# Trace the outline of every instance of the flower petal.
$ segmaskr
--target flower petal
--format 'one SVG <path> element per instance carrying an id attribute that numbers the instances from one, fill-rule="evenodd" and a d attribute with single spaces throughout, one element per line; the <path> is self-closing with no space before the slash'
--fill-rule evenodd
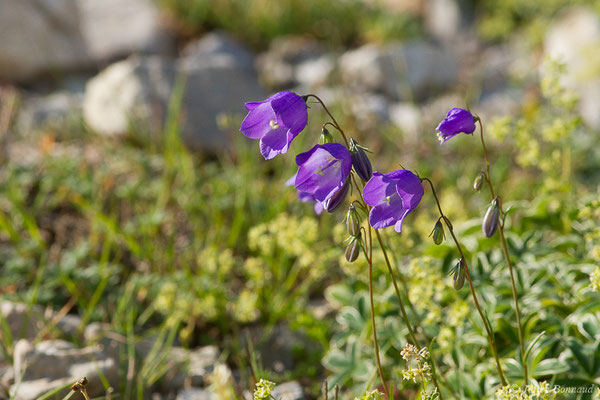
<path id="1" fill-rule="evenodd" d="M 276 115 L 269 102 L 263 102 L 249 112 L 241 124 L 240 131 L 249 138 L 254 139 L 259 139 L 274 130 L 270 121 L 277 121 Z"/>
<path id="2" fill-rule="evenodd" d="M 395 224 L 402 216 L 406 211 L 402 206 L 402 200 L 396 193 L 389 197 L 389 202 L 383 202 L 373 207 L 370 212 L 369 217 L 369 222 L 372 227 L 376 229 L 380 229 L 388 227 Z"/>
<path id="3" fill-rule="evenodd" d="M 281 92 L 282 95 L 277 98 L 272 100 L 272 107 L 274 111 L 278 116 L 286 127 L 295 135 L 301 132 L 306 127 L 308 120 L 308 115 L 306 103 L 299 95 L 291 92 Z"/>
<path id="4" fill-rule="evenodd" d="M 277 155 L 286 153 L 288 149 L 289 144 L 288 137 L 288 133 L 285 128 L 281 127 L 274 130 L 272 129 L 267 133 L 260 139 L 260 149 L 261 153 L 266 160 L 271 159 Z"/>
<path id="5" fill-rule="evenodd" d="M 397 171 L 394 171 L 387 174 L 382 174 L 378 172 L 373 173 L 373 177 L 368 181 L 363 190 L 363 198 L 368 205 L 375 206 L 385 201 L 387 197 L 397 193 L 396 186 L 396 179 L 394 179 Z"/>
<path id="6" fill-rule="evenodd" d="M 399 178 L 396 184 L 396 190 L 402 201 L 403 207 L 409 211 L 409 212 L 415 209 L 421 200 L 424 193 L 421 180 L 413 173 L 407 170 L 401 170 L 402 174 Z"/>

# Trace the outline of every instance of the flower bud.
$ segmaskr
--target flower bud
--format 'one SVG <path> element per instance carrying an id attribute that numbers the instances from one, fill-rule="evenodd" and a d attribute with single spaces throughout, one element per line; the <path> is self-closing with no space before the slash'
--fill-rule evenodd
<path id="1" fill-rule="evenodd" d="M 439 218 L 435 225 L 433 230 L 429 236 L 433 236 L 433 240 L 436 245 L 440 245 L 441 244 L 443 240 L 445 235 L 444 232 L 443 224 L 442 224 L 440 219 Z"/>
<path id="2" fill-rule="evenodd" d="M 359 236 L 360 232 L 360 218 L 356 209 L 353 204 L 351 204 L 346 215 L 346 219 L 345 219 L 347 231 L 349 235 L 354 236 L 354 237 Z"/>
<path id="3" fill-rule="evenodd" d="M 350 242 L 347 247 L 345 253 L 346 260 L 349 262 L 353 262 L 358 258 L 360 251 L 360 234 L 359 232 L 359 236 L 353 236 L 350 241 Z"/>
<path id="4" fill-rule="evenodd" d="M 372 176 L 372 168 L 371 163 L 366 153 L 364 148 L 359 145 L 351 138 L 350 141 L 350 151 L 353 165 L 354 169 L 359 177 L 364 181 L 368 181 Z"/>
<path id="5" fill-rule="evenodd" d="M 484 177 L 484 173 L 482 172 L 480 172 L 476 177 L 473 183 L 473 190 L 475 191 L 479 191 L 481 188 L 483 184 Z"/>
<path id="6" fill-rule="evenodd" d="M 482 230 L 483 234 L 487 237 L 492 237 L 495 233 L 498 227 L 499 221 L 499 210 L 498 201 L 496 197 L 492 202 L 487 211 L 484 217 L 482 225 Z"/>
<path id="7" fill-rule="evenodd" d="M 336 191 L 331 197 L 324 202 L 323 206 L 326 211 L 331 213 L 339 208 L 339 207 L 344 201 L 349 191 L 350 185 L 350 178 L 348 177 L 341 188 Z"/>
<path id="8" fill-rule="evenodd" d="M 334 139 L 331 133 L 324 127 L 322 129 L 322 133 L 319 140 L 319 144 L 333 143 L 334 141 Z"/>
<path id="9" fill-rule="evenodd" d="M 454 268 L 453 279 L 453 286 L 456 290 L 460 290 L 464 285 L 466 276 L 466 272 L 464 264 L 462 257 L 457 263 Z"/>

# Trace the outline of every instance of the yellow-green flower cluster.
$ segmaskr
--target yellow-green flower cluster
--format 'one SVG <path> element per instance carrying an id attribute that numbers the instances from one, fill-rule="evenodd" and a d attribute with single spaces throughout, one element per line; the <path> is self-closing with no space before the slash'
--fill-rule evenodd
<path id="1" fill-rule="evenodd" d="M 384 400 L 384 395 L 378 390 L 371 390 L 373 391 L 368 391 L 363 394 L 360 398 L 355 398 L 355 400 Z"/>
<path id="2" fill-rule="evenodd" d="M 419 257 L 411 259 L 407 274 L 410 280 L 409 285 L 409 298 L 412 304 L 420 311 L 428 311 L 424 321 L 426 323 L 431 323 L 436 321 L 442 316 L 442 308 L 440 305 L 442 297 L 447 285 L 443 275 L 436 260 L 431 257 Z"/>
<path id="3" fill-rule="evenodd" d="M 253 395 L 253 400 L 270 400 L 272 392 L 276 384 L 267 380 L 261 379 L 256 383 Z"/>
<path id="4" fill-rule="evenodd" d="M 419 382 L 425 382 L 430 380 L 432 376 L 432 372 L 431 367 L 427 361 L 429 358 L 429 350 L 425 347 L 419 349 L 415 346 L 411 344 L 406 344 L 401 353 L 402 358 L 410 365 L 405 369 L 401 370 L 401 373 L 404 380 L 410 380 L 416 383 Z"/>
<path id="5" fill-rule="evenodd" d="M 558 393 L 556 389 L 551 387 L 547 382 L 537 383 L 528 385 L 523 389 L 517 385 L 505 386 L 497 390 L 495 394 L 496 400 L 555 400 Z"/>

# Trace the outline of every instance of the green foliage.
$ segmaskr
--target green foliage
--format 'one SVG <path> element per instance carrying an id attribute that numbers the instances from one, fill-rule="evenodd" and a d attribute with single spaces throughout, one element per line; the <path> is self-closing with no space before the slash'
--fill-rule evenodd
<path id="1" fill-rule="evenodd" d="M 366 39 L 383 39 L 393 37 L 408 37 L 419 33 L 419 24 L 417 20 L 406 15 L 390 13 L 360 0 L 332 1 L 312 0 L 291 0 L 283 1 L 257 0 L 158 0 L 168 10 L 169 10 L 192 32 L 220 29 L 226 30 L 256 48 L 266 48 L 271 41 L 279 36 L 291 34 L 312 36 L 317 39 L 326 41 L 329 45 L 336 46 L 353 44 Z"/>

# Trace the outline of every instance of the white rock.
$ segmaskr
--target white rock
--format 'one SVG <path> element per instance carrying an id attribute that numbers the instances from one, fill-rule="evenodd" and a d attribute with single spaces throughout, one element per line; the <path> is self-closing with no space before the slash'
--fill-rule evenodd
<path id="1" fill-rule="evenodd" d="M 305 399 L 304 393 L 302 388 L 298 381 L 290 381 L 277 385 L 273 391 L 273 398 L 281 400 L 301 400 Z"/>
<path id="2" fill-rule="evenodd" d="M 389 108 L 389 116 L 392 123 L 399 128 L 406 134 L 411 137 L 416 138 L 418 134 L 420 134 L 422 127 L 422 114 L 419 107 L 411 103 L 394 103 Z"/>
<path id="3" fill-rule="evenodd" d="M 461 30 L 462 18 L 461 11 L 457 0 L 431 0 L 426 3 L 427 10 L 425 16 L 425 25 L 427 30 L 435 37 L 443 41 L 449 41 L 456 37 Z"/>
<path id="4" fill-rule="evenodd" d="M 109 60 L 126 55 L 132 52 L 163 52 L 172 50 L 172 38 L 160 25 L 159 12 L 155 4 L 150 0 L 1 0 L 0 8 L 0 78 L 19 81 L 28 81 L 42 74 L 52 74 L 94 67 Z"/>
<path id="5" fill-rule="evenodd" d="M 14 369 L 17 382 L 11 387 L 11 393 L 17 399 L 25 400 L 34 399 L 51 390 L 59 387 L 68 382 L 72 382 L 86 376 L 89 382 L 87 386 L 88 393 L 93 397 L 106 394 L 99 374 L 113 387 L 118 387 L 120 380 L 118 363 L 112 358 L 107 356 L 99 347 L 76 348 L 73 344 L 60 340 L 54 340 L 41 342 L 35 345 L 24 339 L 15 344 L 14 355 Z M 62 395 L 66 395 L 67 390 Z"/>
<path id="6" fill-rule="evenodd" d="M 383 46 L 369 44 L 347 52 L 340 58 L 340 69 L 342 78 L 349 86 L 364 90 L 383 93 L 392 99 L 397 100 L 408 99 L 413 95 L 419 98 L 427 97 L 432 91 L 448 87 L 455 82 L 458 76 L 457 63 L 450 54 L 438 47 L 423 41 L 414 41 L 406 44 L 394 43 Z"/>
<path id="7" fill-rule="evenodd" d="M 306 60 L 295 67 L 295 81 L 299 84 L 311 88 L 315 88 L 320 87 L 328 83 L 329 78 L 333 71 L 334 71 L 335 65 L 333 57 L 325 55 L 318 58 Z"/>
<path id="8" fill-rule="evenodd" d="M 113 64 L 89 81 L 86 89 L 83 108 L 84 121 L 97 133 L 112 136 L 123 136 L 133 127 L 152 138 L 162 134 L 170 102 L 174 93 L 176 77 L 181 77 L 184 83 L 180 114 L 180 128 L 183 141 L 190 149 L 216 151 L 227 147 L 229 139 L 219 126 L 218 119 L 224 115 L 245 113 L 244 102 L 262 100 L 266 95 L 258 83 L 257 77 L 248 59 L 248 53 L 238 45 L 210 34 L 206 39 L 196 43 L 186 51 L 188 55 L 175 62 L 159 57 L 135 57 Z"/>
<path id="9" fill-rule="evenodd" d="M 45 319 L 42 309 L 38 306 L 34 306 L 30 308 L 25 304 L 21 303 L 15 303 L 7 301 L 0 302 L 0 313 L 5 320 L 11 333 L 13 341 L 23 338 L 34 339 L 43 327 Z"/>
<path id="10" fill-rule="evenodd" d="M 207 390 L 194 388 L 192 389 L 187 389 L 182 391 L 177 394 L 176 400 L 212 400 L 217 397 L 212 393 Z"/>
<path id="11" fill-rule="evenodd" d="M 96 132 L 107 136 L 125 135 L 133 123 L 137 128 L 156 135 L 161 130 L 173 86 L 176 73 L 174 65 L 167 60 L 157 57 L 142 58 L 137 56 L 114 64 L 110 66 L 88 82 L 83 103 L 83 113 L 86 123 Z"/>

